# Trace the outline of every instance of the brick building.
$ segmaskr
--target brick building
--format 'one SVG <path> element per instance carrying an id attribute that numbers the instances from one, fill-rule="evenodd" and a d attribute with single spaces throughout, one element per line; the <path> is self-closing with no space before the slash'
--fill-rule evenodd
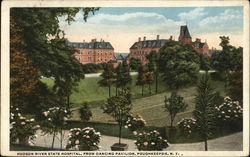
<path id="1" fill-rule="evenodd" d="M 155 51 L 153 52 L 158 52 L 163 45 L 167 42 L 169 41 L 165 39 L 159 39 L 159 35 L 158 34 L 155 40 L 146 40 L 146 37 L 144 37 L 142 41 L 140 37 L 139 37 L 138 41 L 133 44 L 130 48 L 130 50 L 129 59 L 133 58 L 140 59 L 144 65 L 147 61 L 146 57 L 150 52 Z"/>
<path id="2" fill-rule="evenodd" d="M 159 39 L 159 35 L 158 34 L 155 40 L 146 40 L 146 37 L 142 38 L 144 39 L 142 41 L 140 37 L 138 40 L 138 41 L 133 44 L 130 48 L 130 50 L 129 59 L 133 58 L 140 59 L 144 65 L 145 64 L 147 63 L 146 55 L 153 51 L 155 52 L 159 52 L 160 48 L 167 42 L 170 40 L 173 40 L 171 35 L 169 39 Z M 185 44 L 191 44 L 197 54 L 203 54 L 201 55 L 211 56 L 211 53 L 209 52 L 209 48 L 207 43 L 205 42 L 201 42 L 201 40 L 197 38 L 194 42 L 192 42 L 192 38 L 190 34 L 187 26 L 186 25 L 180 27 L 180 34 L 178 40 L 180 43 Z"/>
<path id="3" fill-rule="evenodd" d="M 91 42 L 84 42 L 86 41 L 80 42 L 71 42 L 67 41 L 67 43 L 68 45 L 73 47 L 78 50 L 79 50 L 79 53 L 76 53 L 74 54 L 75 58 L 79 60 L 82 64 L 93 63 L 97 64 L 100 63 L 108 62 L 115 59 L 114 49 L 110 42 L 106 42 L 103 40 L 97 41 L 96 39 L 92 39 Z"/>

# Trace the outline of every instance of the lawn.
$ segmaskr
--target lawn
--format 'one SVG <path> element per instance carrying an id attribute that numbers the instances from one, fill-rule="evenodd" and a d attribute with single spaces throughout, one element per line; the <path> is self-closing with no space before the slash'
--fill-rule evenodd
<path id="1" fill-rule="evenodd" d="M 147 86 L 145 89 L 145 94 L 143 98 L 141 95 L 141 87 L 136 86 L 136 76 L 132 76 L 133 80 L 130 86 L 132 94 L 132 102 L 133 106 L 132 113 L 135 114 L 140 114 L 146 121 L 148 126 L 162 127 L 170 124 L 170 120 L 168 114 L 164 110 L 164 96 L 170 96 L 171 91 L 167 89 L 165 84 L 160 77 L 159 82 L 159 94 L 153 95 L 150 96 Z M 108 97 L 108 89 L 104 87 L 101 87 L 96 83 L 101 79 L 97 77 L 98 78 L 86 78 L 80 81 L 79 85 L 76 90 L 79 92 L 74 92 L 71 96 L 71 102 L 73 102 L 73 112 L 72 119 L 76 120 L 80 120 L 77 108 L 79 107 L 81 103 L 85 101 L 89 102 L 89 106 L 90 106 L 93 113 L 93 116 L 90 122 L 111 123 L 115 123 L 112 117 L 108 115 L 103 113 L 102 109 L 100 107 L 101 104 L 106 102 L 106 100 Z M 194 98 L 196 94 L 195 85 L 190 87 L 184 88 L 179 90 L 177 93 L 183 97 L 188 106 L 187 110 L 178 114 L 177 115 L 174 121 L 174 125 L 184 117 L 191 117 L 195 106 L 194 102 Z M 219 91 L 223 96 L 224 92 L 224 86 L 223 82 L 211 81 L 216 91 Z M 53 85 L 53 79 L 43 79 L 49 86 Z M 115 88 L 113 88 L 112 93 L 114 96 Z M 151 86 L 154 87 L 154 84 Z M 151 92 L 154 93 L 154 91 Z"/>

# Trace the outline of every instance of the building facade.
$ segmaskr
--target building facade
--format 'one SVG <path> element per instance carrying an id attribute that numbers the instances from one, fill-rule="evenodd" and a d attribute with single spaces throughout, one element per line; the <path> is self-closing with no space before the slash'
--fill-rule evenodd
<path id="1" fill-rule="evenodd" d="M 136 59 L 140 59 L 142 63 L 142 64 L 146 64 L 147 62 L 146 56 L 151 52 L 159 52 L 160 48 L 165 45 L 165 43 L 171 40 L 173 40 L 171 35 L 169 39 L 159 39 L 159 35 L 158 34 L 155 40 L 146 40 L 146 37 L 144 37 L 142 41 L 140 37 L 139 37 L 138 41 L 133 44 L 130 48 L 129 60 L 130 59 L 134 58 Z M 207 43 L 205 42 L 201 42 L 201 39 L 195 38 L 197 39 L 193 42 L 192 43 L 192 38 L 190 34 L 187 26 L 186 25 L 180 27 L 180 34 L 178 39 L 178 43 L 179 42 L 183 44 L 188 44 L 192 45 L 193 49 L 195 50 L 197 54 L 199 54 L 207 56 L 211 56 L 211 53 L 209 52 L 209 48 Z"/>
<path id="2" fill-rule="evenodd" d="M 133 44 L 130 48 L 129 60 L 130 59 L 134 58 L 136 59 L 140 59 L 143 64 L 146 64 L 147 62 L 146 56 L 152 52 L 158 52 L 163 45 L 165 45 L 166 41 L 167 42 L 169 41 L 165 39 L 159 39 L 159 35 L 158 34 L 155 40 L 146 40 L 146 37 L 144 37 L 142 41 L 140 37 L 139 37 L 138 41 Z"/>
<path id="3" fill-rule="evenodd" d="M 70 47 L 71 46 L 79 51 L 79 53 L 75 53 L 74 56 L 79 62 L 83 64 L 92 63 L 96 64 L 101 63 L 106 63 L 110 61 L 111 60 L 115 60 L 114 48 L 113 47 L 110 42 L 106 42 L 103 40 L 97 41 L 96 39 L 92 39 L 91 42 L 84 42 L 86 41 L 80 42 L 71 42 L 67 41 L 67 43 Z"/>

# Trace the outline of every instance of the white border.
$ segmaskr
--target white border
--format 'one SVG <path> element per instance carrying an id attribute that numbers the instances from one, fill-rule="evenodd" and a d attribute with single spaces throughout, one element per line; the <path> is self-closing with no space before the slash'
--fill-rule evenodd
<path id="1" fill-rule="evenodd" d="M 200 151 L 179 151 L 177 152 L 186 156 L 245 156 L 249 155 L 249 66 L 249 10 L 249 1 L 162 1 L 149 1 L 143 0 L 137 1 L 133 0 L 127 1 L 115 1 L 111 0 L 107 1 L 98 1 L 94 0 L 88 1 L 35 1 L 22 1 L 3 1 L 1 9 L 1 40 L 1 83 L 1 155 L 16 156 L 17 152 L 13 151 L 9 151 L 9 129 L 7 129 L 9 125 L 9 52 L 9 12 L 11 7 L 95 7 L 93 6 L 102 7 L 167 7 L 178 7 L 217 6 L 244 6 L 244 48 L 243 67 L 244 71 L 243 76 L 244 88 L 243 86 L 244 95 L 243 93 L 244 101 L 244 115 L 243 140 L 243 151 L 206 151 L 208 152 Z"/>

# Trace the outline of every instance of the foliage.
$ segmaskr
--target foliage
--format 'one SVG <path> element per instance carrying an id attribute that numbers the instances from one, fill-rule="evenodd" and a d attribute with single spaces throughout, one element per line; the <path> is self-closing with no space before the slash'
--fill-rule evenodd
<path id="1" fill-rule="evenodd" d="M 55 88 L 55 92 L 62 91 L 58 93 L 68 96 L 71 92 L 71 89 L 80 78 L 83 78 L 84 74 L 80 64 L 72 55 L 77 52 L 72 48 L 66 45 L 66 41 L 64 38 L 64 32 L 59 27 L 59 17 L 64 17 L 68 23 L 74 21 L 74 17 L 79 11 L 83 11 L 83 18 L 86 20 L 88 16 L 89 12 L 94 12 L 100 8 L 10 8 L 10 48 L 11 64 L 10 68 L 11 74 L 10 76 L 11 80 L 11 103 L 16 106 L 30 110 L 27 106 L 31 101 L 27 101 L 34 96 L 33 92 L 36 93 L 36 96 L 40 97 L 40 91 L 37 85 L 41 76 L 52 77 L 56 78 Z M 43 103 L 36 100 L 37 105 Z M 63 84 L 63 87 L 59 86 Z M 46 93 L 50 94 L 50 91 Z M 40 100 L 46 100 L 38 98 Z"/>
<path id="2" fill-rule="evenodd" d="M 92 113 L 87 103 L 86 102 L 82 104 L 84 105 L 79 109 L 80 117 L 82 121 L 89 121 L 92 116 Z"/>
<path id="3" fill-rule="evenodd" d="M 151 95 L 151 86 L 154 80 L 154 77 L 152 72 L 147 72 L 146 75 L 146 84 L 148 84 L 150 93 Z"/>
<path id="4" fill-rule="evenodd" d="M 142 96 L 144 91 L 144 86 L 146 83 L 147 79 L 146 74 L 147 72 L 144 66 L 142 65 L 141 65 L 138 70 L 138 73 L 136 85 L 138 85 L 142 87 Z"/>
<path id="5" fill-rule="evenodd" d="M 145 127 L 146 123 L 146 122 L 141 116 L 137 114 L 134 118 L 132 115 L 130 115 L 128 116 L 124 126 L 124 128 L 128 128 L 129 130 L 134 131 L 132 132 L 136 135 L 137 134 L 137 130 L 141 130 Z"/>
<path id="6" fill-rule="evenodd" d="M 119 142 L 120 144 L 121 136 L 121 129 L 123 125 L 123 123 L 127 118 L 130 114 L 131 108 L 132 110 L 131 97 L 130 90 L 126 88 L 123 90 L 118 91 L 118 95 L 116 96 L 114 96 L 108 99 L 108 102 L 104 105 L 102 107 L 103 111 L 108 114 L 110 115 L 118 122 L 120 130 L 119 131 Z"/>
<path id="7" fill-rule="evenodd" d="M 180 88 L 188 85 L 193 84 L 197 81 L 198 77 L 199 69 L 199 57 L 190 45 L 182 45 L 182 44 L 175 41 L 169 41 L 160 49 L 159 64 L 159 68 L 160 72 L 162 72 L 164 79 L 168 87 L 175 89 L 179 89 Z"/>
<path id="8" fill-rule="evenodd" d="M 232 99 L 240 101 L 242 104 L 243 102 L 243 70 L 240 70 L 233 72 L 230 77 L 229 80 L 229 86 L 228 93 L 229 95 Z"/>
<path id="9" fill-rule="evenodd" d="M 226 124 L 226 125 L 230 125 L 232 127 L 240 127 L 236 125 L 238 124 L 236 123 L 242 123 L 243 113 L 243 109 L 239 102 L 238 101 L 234 101 L 229 97 L 225 97 L 223 103 L 215 106 L 215 115 L 216 115 L 218 120 L 217 122 L 219 126 L 222 126 Z"/>
<path id="10" fill-rule="evenodd" d="M 202 76 L 197 86 L 197 94 L 195 100 L 196 106 L 195 104 L 195 109 L 193 112 L 194 118 L 196 119 L 197 123 L 197 130 L 199 134 L 203 139 L 205 143 L 205 151 L 207 151 L 207 141 L 208 137 L 212 134 L 215 126 L 214 122 L 215 120 L 214 109 L 211 103 L 212 103 L 214 95 L 213 93 L 213 89 L 210 82 L 209 77 L 207 74 Z"/>
<path id="11" fill-rule="evenodd" d="M 70 129 L 69 137 L 67 146 L 66 147 L 67 149 L 72 148 L 79 148 L 84 147 L 82 148 L 86 151 L 92 151 L 97 150 L 99 149 L 98 145 L 101 139 L 101 137 L 100 132 L 96 132 L 93 128 L 86 127 L 88 128 L 79 129 L 81 128 L 76 128 Z"/>
<path id="12" fill-rule="evenodd" d="M 103 70 L 103 67 L 106 65 L 99 63 L 100 64 L 89 63 L 88 64 L 84 64 L 82 65 L 84 73 L 86 74 L 89 73 L 96 73 L 101 70 Z"/>
<path id="13" fill-rule="evenodd" d="M 104 87 L 108 87 L 109 89 L 109 97 L 111 97 L 111 86 L 115 81 L 115 76 L 114 69 L 112 64 L 106 64 L 106 67 L 105 65 L 104 70 L 102 74 L 101 73 L 101 77 L 104 78 L 98 82 L 99 85 Z"/>
<path id="14" fill-rule="evenodd" d="M 170 145 L 167 142 L 167 140 L 163 139 L 158 132 L 154 130 L 154 131 L 148 133 L 144 132 L 143 133 L 139 133 L 136 137 L 135 145 L 136 145 L 139 151 L 159 151 L 163 150 L 163 149 L 168 147 Z"/>
<path id="15" fill-rule="evenodd" d="M 138 71 L 138 69 L 142 64 L 140 59 L 135 58 L 131 58 L 129 62 L 129 66 L 131 70 Z"/>
<path id="16" fill-rule="evenodd" d="M 182 135 L 183 133 L 185 136 L 189 136 L 196 131 L 197 128 L 196 119 L 192 118 L 183 118 L 182 120 L 178 122 L 178 127 Z"/>
<path id="17" fill-rule="evenodd" d="M 172 96 L 168 98 L 167 99 L 165 95 L 165 104 L 164 108 L 165 106 L 165 111 L 167 111 L 169 113 L 171 121 L 171 127 L 173 126 L 173 122 L 176 115 L 180 112 L 185 111 L 188 105 L 184 102 L 184 98 L 180 96 L 175 92 L 172 92 L 171 95 Z"/>
<path id="18" fill-rule="evenodd" d="M 129 67 L 126 62 L 122 62 L 124 63 L 120 63 L 116 69 L 116 86 L 118 87 L 122 87 L 122 88 L 126 87 L 126 85 L 132 81 L 132 79 L 130 75 Z"/>
<path id="19" fill-rule="evenodd" d="M 149 72 L 153 72 L 154 78 L 153 78 L 155 81 L 155 93 L 159 92 L 158 91 L 158 86 L 159 70 L 159 53 L 154 52 L 155 51 L 150 52 L 146 57 L 148 61 L 148 65 L 147 63 L 148 70 Z"/>
<path id="20" fill-rule="evenodd" d="M 16 142 L 17 139 L 19 139 L 19 143 L 21 139 L 28 137 L 31 141 L 35 139 L 36 137 L 36 132 L 40 127 L 40 125 L 36 124 L 34 119 L 28 119 L 25 117 L 21 115 L 20 110 L 19 108 L 11 106 L 10 121 L 10 141 L 11 143 Z"/>
<path id="21" fill-rule="evenodd" d="M 200 61 L 199 60 L 200 64 L 200 69 L 206 71 L 210 70 L 211 68 L 211 64 L 210 66 L 211 62 L 211 58 L 208 56 L 203 55 L 199 55 Z"/>

